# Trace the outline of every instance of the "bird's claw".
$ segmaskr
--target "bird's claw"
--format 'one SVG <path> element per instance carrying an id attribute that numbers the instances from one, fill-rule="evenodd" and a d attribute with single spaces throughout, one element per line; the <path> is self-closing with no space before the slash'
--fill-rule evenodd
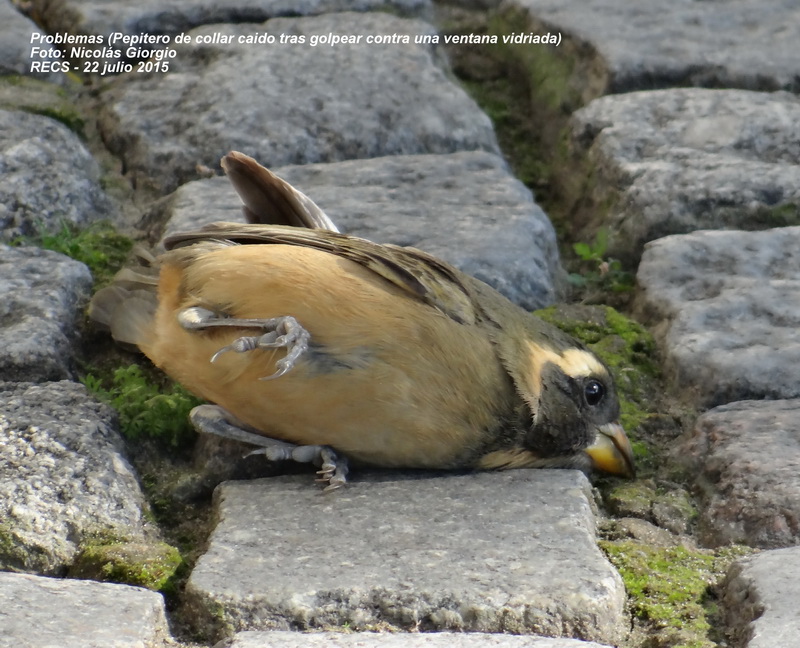
<path id="1" fill-rule="evenodd" d="M 179 323 L 185 328 L 191 330 L 201 330 L 218 327 L 259 328 L 267 331 L 259 336 L 244 336 L 221 348 L 209 360 L 214 363 L 225 352 L 245 353 L 253 350 L 285 348 L 287 352 L 285 357 L 276 362 L 276 372 L 260 380 L 269 380 L 281 377 L 294 368 L 295 364 L 309 348 L 310 333 L 291 316 L 261 319 L 231 318 L 201 307 L 190 307 L 181 311 L 178 316 Z"/>
<path id="2" fill-rule="evenodd" d="M 190 412 L 190 420 L 199 432 L 211 434 L 259 446 L 245 456 L 263 454 L 270 461 L 292 460 L 301 463 L 313 463 L 319 466 L 316 481 L 327 484 L 322 491 L 329 492 L 346 485 L 349 468 L 347 459 L 338 455 L 331 447 L 322 445 L 296 445 L 282 440 L 270 438 L 248 430 L 224 409 L 214 405 L 199 405 Z"/>
<path id="3" fill-rule="evenodd" d="M 316 481 L 322 483 L 328 483 L 323 492 L 329 492 L 338 489 L 346 483 L 346 479 L 349 469 L 346 459 L 337 455 L 329 446 L 320 446 L 320 457 L 321 463 L 320 468 L 317 472 L 318 477 Z"/>

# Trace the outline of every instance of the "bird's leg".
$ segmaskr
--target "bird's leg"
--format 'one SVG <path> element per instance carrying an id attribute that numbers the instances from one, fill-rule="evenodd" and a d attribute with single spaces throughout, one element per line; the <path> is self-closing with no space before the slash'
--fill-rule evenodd
<path id="1" fill-rule="evenodd" d="M 326 483 L 325 491 L 332 491 L 344 485 L 349 469 L 346 458 L 338 456 L 334 450 L 328 446 L 316 445 L 297 445 L 280 440 L 263 436 L 247 429 L 249 427 L 239 421 L 223 408 L 215 405 L 200 405 L 191 410 L 189 417 L 197 432 L 211 434 L 258 446 L 259 448 L 245 455 L 264 454 L 270 461 L 293 460 L 299 463 L 311 463 L 319 467 L 317 481 Z"/>
<path id="2" fill-rule="evenodd" d="M 264 380 L 278 378 L 292 369 L 297 361 L 308 349 L 310 335 L 306 329 L 300 325 L 294 317 L 289 316 L 261 319 L 235 318 L 223 316 L 203 307 L 188 307 L 179 312 L 178 321 L 183 328 L 189 330 L 202 330 L 219 327 L 256 328 L 267 331 L 259 336 L 246 336 L 238 338 L 230 344 L 218 350 L 211 358 L 211 362 L 215 362 L 220 355 L 229 351 L 242 353 L 258 349 L 286 348 L 287 352 L 286 356 L 276 362 L 277 371 L 270 376 L 260 378 Z"/>

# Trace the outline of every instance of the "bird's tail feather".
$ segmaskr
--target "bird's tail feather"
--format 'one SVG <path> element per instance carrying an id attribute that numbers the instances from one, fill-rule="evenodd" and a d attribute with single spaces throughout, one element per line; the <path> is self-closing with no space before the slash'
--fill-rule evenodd
<path id="1" fill-rule="evenodd" d="M 157 305 L 158 275 L 158 265 L 156 259 L 146 249 L 137 246 L 134 251 L 140 262 L 140 267 L 120 269 L 110 285 L 99 290 L 91 300 L 89 308 L 89 317 L 98 324 L 108 329 L 115 341 L 125 346 L 140 348 L 148 342 Z"/>

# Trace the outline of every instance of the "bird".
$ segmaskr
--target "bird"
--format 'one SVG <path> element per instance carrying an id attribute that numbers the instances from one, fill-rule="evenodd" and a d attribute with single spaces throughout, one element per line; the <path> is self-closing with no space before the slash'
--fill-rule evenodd
<path id="1" fill-rule="evenodd" d="M 611 372 L 595 354 L 559 329 L 519 307 L 491 287 L 422 250 L 371 241 L 338 232 L 332 220 L 310 198 L 243 153 L 231 151 L 220 162 L 242 201 L 246 223 L 220 222 L 164 238 L 161 254 L 142 254 L 149 268 L 121 271 L 111 285 L 94 295 L 89 316 L 107 329 L 118 342 L 134 346 L 173 379 L 206 402 L 189 415 L 196 429 L 253 444 L 269 459 L 314 463 L 327 491 L 345 485 L 351 464 L 400 469 L 487 470 L 522 468 L 573 468 L 630 477 L 635 474 L 632 447 L 619 421 L 620 406 Z"/>

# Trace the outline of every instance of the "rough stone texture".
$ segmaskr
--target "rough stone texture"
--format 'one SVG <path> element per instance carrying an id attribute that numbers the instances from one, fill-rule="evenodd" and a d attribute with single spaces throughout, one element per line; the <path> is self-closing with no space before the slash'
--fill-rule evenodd
<path id="1" fill-rule="evenodd" d="M 460 88 L 448 79 L 429 46 L 414 45 L 413 34 L 433 32 L 426 22 L 398 18 L 385 13 L 339 13 L 308 18 L 275 19 L 260 25 L 217 25 L 192 30 L 192 36 L 217 33 L 228 35 L 269 33 L 305 35 L 306 45 L 218 45 L 181 47 L 167 74 L 148 76 L 134 73 L 119 79 L 115 87 L 105 94 L 101 127 L 112 150 L 121 155 L 134 177 L 145 176 L 165 193 L 196 176 L 196 164 L 219 168 L 219 158 L 233 148 L 253 156 L 267 167 L 414 153 L 439 153 L 477 149 L 498 151 L 490 120 Z M 410 45 L 309 45 L 310 37 L 331 34 L 412 34 Z"/>
<path id="2" fill-rule="evenodd" d="M 510 174 L 501 158 L 488 152 L 475 151 L 441 155 L 397 156 L 335 163 L 282 167 L 273 171 L 301 190 L 323 208 L 343 232 L 385 243 L 417 247 L 449 262 L 464 271 L 488 283 L 515 302 L 530 310 L 553 304 L 560 265 L 555 233 L 546 215 L 533 201 L 530 191 Z M 225 177 L 187 183 L 178 189 L 164 217 L 170 218 L 165 233 L 189 230 L 219 220 L 242 221 L 241 201 Z"/>
<path id="3" fill-rule="evenodd" d="M 56 81 L 61 75 L 51 73 L 31 72 L 31 47 L 36 46 L 51 53 L 52 47 L 42 43 L 31 44 L 32 33 L 44 34 L 30 19 L 20 13 L 9 0 L 0 0 L 0 75 L 13 74 L 31 75 Z M 47 61 L 54 60 L 52 56 L 38 57 L 32 60 L 41 61 Z"/>
<path id="4" fill-rule="evenodd" d="M 684 233 L 700 229 L 756 229 L 800 223 L 800 98 L 786 93 L 771 94 L 732 90 L 675 89 L 602 97 L 574 114 L 571 124 L 572 147 L 582 156 L 586 155 L 596 174 L 593 200 L 602 204 L 614 198 L 611 208 L 598 210 L 603 221 L 591 223 L 589 230 L 606 225 L 611 232 L 610 255 L 636 263 L 645 242 L 670 234 Z M 707 1 L 693 5 L 717 4 Z"/>
<path id="5" fill-rule="evenodd" d="M 200 558 L 187 584 L 187 595 L 201 617 L 216 609 L 223 631 L 334 627 L 346 624 L 355 629 L 382 622 L 408 629 L 527 633 L 571 636 L 612 643 L 623 633 L 625 592 L 619 576 L 596 548 L 588 480 L 577 471 L 518 470 L 509 472 L 440 476 L 424 475 L 357 475 L 346 488 L 331 495 L 319 492 L 305 475 L 220 485 L 216 492 L 218 525 L 211 537 L 208 552 Z"/>
<path id="6" fill-rule="evenodd" d="M 677 390 L 681 389 L 702 405 L 708 406 L 749 398 L 800 398 L 800 227 L 786 227 L 759 232 L 711 231 L 667 237 L 649 244 L 645 250 L 637 275 L 639 290 L 636 300 L 636 311 L 641 318 L 652 325 L 654 335 L 664 351 L 666 373 Z"/>
<path id="7" fill-rule="evenodd" d="M 247 631 L 236 634 L 233 638 L 218 643 L 214 648 L 364 648 L 375 646 L 381 648 L 607 648 L 601 644 L 571 639 L 508 635 L 503 634 L 461 633 L 442 632 L 438 633 L 335 633 L 331 632 L 305 633 L 278 631 L 267 632 Z"/>
<path id="8" fill-rule="evenodd" d="M 91 274 L 85 265 L 58 253 L 31 247 L 14 248 L 0 244 L 0 375 L 6 380 L 27 380 L 36 381 L 55 380 L 71 377 L 74 360 L 74 333 L 81 310 L 89 296 L 92 284 Z"/>
<path id="9" fill-rule="evenodd" d="M 0 240 L 8 241 L 23 234 L 32 234 L 40 225 L 50 230 L 57 229 L 64 220 L 82 226 L 93 221 L 111 217 L 114 212 L 113 205 L 98 183 L 99 173 L 98 165 L 76 135 L 62 124 L 50 118 L 20 111 L 0 110 L 0 172 L 4 181 L 0 185 Z"/>
<path id="10" fill-rule="evenodd" d="M 169 635 L 162 596 L 157 593 L 124 585 L 86 581 L 54 579 L 23 574 L 0 573 L 0 648 L 136 648 L 161 648 L 167 645 Z"/>
<path id="11" fill-rule="evenodd" d="M 702 511 L 698 521 L 698 531 L 702 542 L 713 545 L 742 543 L 757 547 L 772 548 L 800 544 L 800 399 L 771 401 L 745 401 L 728 404 L 711 410 L 700 417 L 688 439 L 679 446 L 678 459 L 689 467 L 701 499 Z"/>
<path id="12" fill-rule="evenodd" d="M 767 5 L 753 0 L 712 0 L 664 3 L 657 0 L 643 0 L 632 6 L 628 0 L 595 0 L 589 4 L 582 0 L 512 0 L 505 5 L 511 8 L 524 8 L 530 16 L 531 26 L 520 25 L 518 32 L 530 29 L 561 32 L 583 44 L 587 43 L 603 57 L 602 85 L 597 94 L 672 86 L 732 87 L 763 91 L 800 90 L 794 46 L 800 37 L 800 6 L 793 0 L 778 0 Z"/>
<path id="13" fill-rule="evenodd" d="M 797 610 L 800 597 L 800 546 L 784 549 L 769 551 L 737 561 L 730 568 L 723 589 L 722 602 L 727 611 L 727 623 L 731 632 L 731 648 L 771 648 L 796 646 L 800 633 L 800 615 Z"/>
<path id="14" fill-rule="evenodd" d="M 431 9 L 431 0 L 168 0 L 145 0 L 135 3 L 119 0 L 33 0 L 33 6 L 43 14 L 45 23 L 51 32 L 66 31 L 107 35 L 113 32 L 136 34 L 143 32 L 154 34 L 177 34 L 202 25 L 218 23 L 262 22 L 279 16 L 307 16 L 331 12 L 385 10 L 406 15 L 427 15 Z"/>
<path id="15" fill-rule="evenodd" d="M 1 569 L 56 574 L 62 573 L 72 560 L 81 541 L 98 533 L 130 538 L 143 537 L 143 497 L 133 470 L 121 454 L 121 439 L 112 426 L 112 414 L 109 408 L 93 400 L 82 385 L 63 381 L 39 385 L 24 383 L 0 383 L 0 565 Z"/>

